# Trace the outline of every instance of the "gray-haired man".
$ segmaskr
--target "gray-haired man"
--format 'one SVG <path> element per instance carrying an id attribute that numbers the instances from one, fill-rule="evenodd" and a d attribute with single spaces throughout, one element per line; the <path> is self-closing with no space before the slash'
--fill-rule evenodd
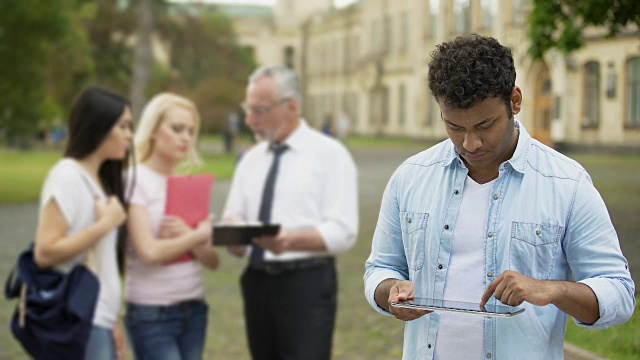
<path id="1" fill-rule="evenodd" d="M 311 128 L 300 118 L 301 102 L 300 84 L 296 75 L 289 69 L 279 66 L 265 66 L 255 71 L 250 77 L 243 108 L 246 114 L 245 122 L 260 142 L 246 153 L 236 169 L 223 217 L 237 221 L 257 221 L 281 224 L 282 230 L 277 236 L 256 238 L 251 247 L 230 249 L 235 254 L 249 257 L 250 261 L 241 279 L 248 339 L 253 359 L 330 359 L 332 336 L 335 322 L 337 286 L 334 255 L 348 250 L 355 242 L 358 226 L 357 199 L 357 176 L 353 160 L 343 145 Z"/>

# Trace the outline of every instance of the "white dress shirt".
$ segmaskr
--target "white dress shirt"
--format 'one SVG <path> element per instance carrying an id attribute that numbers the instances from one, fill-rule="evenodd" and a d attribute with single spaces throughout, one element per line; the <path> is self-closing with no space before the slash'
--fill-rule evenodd
<path id="1" fill-rule="evenodd" d="M 276 179 L 271 215 L 271 223 L 280 224 L 286 231 L 293 231 L 314 228 L 321 234 L 329 254 L 337 254 L 347 251 L 355 242 L 358 228 L 357 187 L 357 174 L 354 162 L 348 150 L 339 142 L 309 127 L 306 122 L 301 121 L 300 125 L 284 142 L 290 148 L 281 155 L 278 173 Z M 248 222 L 257 222 L 266 177 L 273 160 L 273 154 L 269 149 L 268 142 L 263 141 L 257 144 L 246 153 L 236 168 L 224 212 L 224 218 L 232 218 Z M 327 254 L 309 251 L 291 251 L 276 255 L 265 249 L 265 261 L 286 261 L 317 256 L 325 256 Z"/>

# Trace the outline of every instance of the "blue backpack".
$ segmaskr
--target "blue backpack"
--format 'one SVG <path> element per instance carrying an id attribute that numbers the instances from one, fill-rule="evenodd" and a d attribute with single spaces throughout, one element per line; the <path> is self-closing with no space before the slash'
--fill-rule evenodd
<path id="1" fill-rule="evenodd" d="M 20 298 L 13 315 L 10 326 L 12 333 L 30 355 L 36 359 L 84 359 L 86 346 L 92 326 L 92 322 L 99 294 L 99 282 L 96 276 L 82 264 L 76 265 L 69 274 L 64 274 L 52 269 L 41 269 L 36 266 L 34 259 L 33 243 L 29 248 L 22 252 L 15 267 L 8 276 L 5 285 L 5 295 L 6 299 Z"/>

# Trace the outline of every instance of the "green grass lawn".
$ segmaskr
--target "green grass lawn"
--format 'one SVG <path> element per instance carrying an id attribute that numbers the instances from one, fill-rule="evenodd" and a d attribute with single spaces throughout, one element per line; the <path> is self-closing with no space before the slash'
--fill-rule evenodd
<path id="1" fill-rule="evenodd" d="M 636 311 L 632 317 L 627 323 L 602 330 L 587 330 L 576 325 L 573 320 L 569 320 L 566 336 L 566 341 L 587 350 L 603 355 L 610 359 L 625 360 L 636 360 L 640 358 L 640 314 L 638 310 L 640 306 L 638 302 L 640 298 L 637 297 Z"/>
<path id="2" fill-rule="evenodd" d="M 435 144 L 435 142 L 416 139 L 389 137 L 376 137 L 355 135 L 350 137 L 345 141 L 350 147 L 363 148 L 397 147 L 413 147 L 425 149 Z"/>
<path id="3" fill-rule="evenodd" d="M 0 200 L 0 204 L 11 204 L 38 200 L 43 182 L 50 168 L 61 158 L 61 154 L 57 152 L 29 151 L 25 152 L 0 150 Z M 216 155 L 203 155 L 204 165 L 194 170 L 195 173 L 206 172 L 215 174 L 215 178 L 220 180 L 231 178 L 236 160 L 236 155 Z"/>
<path id="4" fill-rule="evenodd" d="M 50 168 L 62 156 L 58 153 L 50 152 L 26 152 L 0 151 L 0 194 L 0 204 L 15 203 L 30 201 L 36 201 L 39 197 L 42 184 L 45 177 Z"/>

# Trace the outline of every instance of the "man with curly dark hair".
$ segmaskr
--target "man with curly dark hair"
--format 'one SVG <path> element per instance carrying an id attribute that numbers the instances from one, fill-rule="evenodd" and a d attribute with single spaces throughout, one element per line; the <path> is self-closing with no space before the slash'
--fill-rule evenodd
<path id="1" fill-rule="evenodd" d="M 429 86 L 440 107 L 442 119 L 449 139 L 408 159 L 396 170 L 385 190 L 370 256 L 366 263 L 365 294 L 370 304 L 379 312 L 405 321 L 404 359 L 562 359 L 566 319 L 571 316 L 578 325 L 588 328 L 604 328 L 627 321 L 635 309 L 635 287 L 604 202 L 581 165 L 532 138 L 515 116 L 521 111 L 522 90 L 515 85 L 516 74 L 511 51 L 493 38 L 472 34 L 438 45 L 429 66 Z M 523 307 L 526 311 L 512 318 L 485 317 L 452 312 L 411 309 L 391 305 L 397 302 L 421 302 L 424 298 L 475 303 L 478 309 L 500 304 Z"/>

